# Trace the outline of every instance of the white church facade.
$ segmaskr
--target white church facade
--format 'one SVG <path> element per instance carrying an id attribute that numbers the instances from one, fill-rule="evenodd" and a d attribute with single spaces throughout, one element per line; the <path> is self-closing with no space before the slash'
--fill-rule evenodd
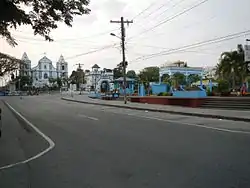
<path id="1" fill-rule="evenodd" d="M 35 67 L 31 67 L 31 62 L 27 55 L 27 53 L 24 53 L 22 57 L 24 64 L 20 69 L 20 73 L 18 74 L 25 76 L 31 76 L 33 81 L 32 85 L 35 87 L 43 87 L 47 85 L 48 86 L 50 85 L 49 80 L 51 78 L 55 79 L 58 78 L 68 78 L 68 63 L 65 61 L 63 56 L 61 55 L 55 66 L 53 65 L 52 61 L 45 56 L 41 59 L 39 60 L 37 65 Z"/>
<path id="2" fill-rule="evenodd" d="M 87 70 L 85 70 L 86 89 L 88 91 L 104 92 L 109 90 L 113 90 L 114 83 L 113 85 L 114 75 L 113 70 L 104 68 L 103 70 L 99 70 L 100 68 L 96 63 L 92 68 L 92 70 L 91 71 Z"/>

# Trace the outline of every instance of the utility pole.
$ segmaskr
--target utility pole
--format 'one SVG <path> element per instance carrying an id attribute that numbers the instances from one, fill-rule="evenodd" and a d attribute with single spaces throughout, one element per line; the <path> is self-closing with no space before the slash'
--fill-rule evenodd
<path id="1" fill-rule="evenodd" d="M 132 19 L 131 21 L 127 20 L 125 22 L 123 17 L 122 16 L 120 21 L 112 21 L 111 19 L 110 23 L 120 23 L 121 25 L 121 41 L 122 53 L 122 57 L 123 73 L 123 79 L 124 95 L 124 104 L 128 103 L 127 102 L 126 89 L 126 66 L 127 62 L 126 64 L 125 46 L 125 30 L 124 23 L 128 24 L 133 23 Z"/>

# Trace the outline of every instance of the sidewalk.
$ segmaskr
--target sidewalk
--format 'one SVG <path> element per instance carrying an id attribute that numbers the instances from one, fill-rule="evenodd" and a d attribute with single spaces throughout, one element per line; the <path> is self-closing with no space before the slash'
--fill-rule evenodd
<path id="1" fill-rule="evenodd" d="M 192 108 L 176 106 L 162 105 L 147 104 L 139 103 L 132 103 L 128 102 L 127 104 L 124 104 L 123 101 L 108 101 L 88 98 L 88 96 L 86 95 L 75 95 L 72 97 L 66 95 L 62 95 L 62 100 L 65 100 L 75 102 L 90 104 L 101 105 L 115 107 L 130 109 L 140 110 L 144 110 L 156 112 L 161 112 L 175 114 L 183 115 L 194 116 L 209 118 L 225 119 L 230 120 L 239 121 L 250 122 L 250 111 L 225 110 L 212 109 Z"/>

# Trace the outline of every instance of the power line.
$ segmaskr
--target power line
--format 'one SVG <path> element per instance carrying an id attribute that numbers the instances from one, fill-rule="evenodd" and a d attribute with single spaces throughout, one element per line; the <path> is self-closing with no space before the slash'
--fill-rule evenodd
<path id="1" fill-rule="evenodd" d="M 155 57 L 167 55 L 174 53 L 185 51 L 185 50 L 199 47 L 212 44 L 221 42 L 225 41 L 230 40 L 244 36 L 248 34 L 250 34 L 250 30 L 246 30 L 246 31 L 236 33 L 228 35 L 225 36 L 212 39 L 200 42 L 189 45 L 188 45 L 173 49 L 171 49 L 164 51 L 156 53 L 150 54 L 146 56 L 139 57 L 132 61 L 145 60 L 150 59 Z"/>
<path id="2" fill-rule="evenodd" d="M 104 35 L 110 34 L 110 32 L 116 31 L 120 29 L 121 28 L 117 28 L 115 29 L 109 30 L 96 34 L 84 37 L 80 38 L 65 39 L 60 39 L 55 41 L 60 41 L 71 40 L 75 40 L 84 39 L 91 38 Z"/>
<path id="3" fill-rule="evenodd" d="M 67 59 L 71 59 L 82 56 L 94 53 L 105 50 L 111 48 L 115 47 L 117 44 L 113 44 L 113 45 L 104 46 L 103 48 L 100 48 L 96 50 L 86 52 L 79 54 L 69 57 L 65 58 L 65 59 L 69 60 Z"/>
<path id="4" fill-rule="evenodd" d="M 131 19 L 133 20 L 136 19 L 138 17 L 148 10 L 155 4 L 156 4 L 156 2 L 152 2 L 152 3 L 140 12 L 135 16 Z"/>
<path id="5" fill-rule="evenodd" d="M 68 38 L 55 40 L 52 42 L 61 42 L 71 40 L 69 41 L 79 40 L 77 41 L 84 39 L 92 38 L 95 37 L 109 34 L 111 32 L 119 30 L 121 28 L 115 28 L 117 29 L 108 30 L 103 32 L 88 36 L 84 37 L 74 38 L 70 38 L 72 39 Z M 38 39 L 32 38 L 28 36 L 20 36 L 13 34 L 14 37 L 17 38 L 25 39 L 30 40 L 43 42 L 47 42 L 47 41 L 42 39 Z M 23 32 L 18 31 L 21 33 Z"/>
<path id="6" fill-rule="evenodd" d="M 144 17 L 144 19 L 150 16 L 156 12 L 160 10 L 164 7 L 169 3 L 175 0 L 170 0 L 166 3 L 165 3 L 156 9 L 152 11 L 147 15 Z"/>
<path id="7" fill-rule="evenodd" d="M 169 10 L 170 8 L 174 8 L 181 3 L 185 1 L 186 0 L 181 0 L 175 3 L 175 4 L 170 7 L 169 7 L 162 12 L 158 15 L 154 17 L 153 18 L 153 19 L 157 19 L 157 17 L 159 17 Z"/>
<path id="8" fill-rule="evenodd" d="M 170 21 L 171 21 L 176 18 L 196 8 L 200 6 L 210 0 L 203 0 L 189 8 L 188 8 L 181 12 L 163 21 L 148 29 L 136 35 L 129 38 L 128 40 L 129 40 L 139 35 L 141 35 L 148 32 L 153 30 L 158 27 Z"/>

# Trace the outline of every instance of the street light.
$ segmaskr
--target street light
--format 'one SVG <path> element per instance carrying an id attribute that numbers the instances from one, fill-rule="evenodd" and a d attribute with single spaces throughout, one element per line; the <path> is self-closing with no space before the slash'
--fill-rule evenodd
<path id="1" fill-rule="evenodd" d="M 113 33 L 110 33 L 110 35 L 118 38 L 121 39 L 120 37 Z"/>

